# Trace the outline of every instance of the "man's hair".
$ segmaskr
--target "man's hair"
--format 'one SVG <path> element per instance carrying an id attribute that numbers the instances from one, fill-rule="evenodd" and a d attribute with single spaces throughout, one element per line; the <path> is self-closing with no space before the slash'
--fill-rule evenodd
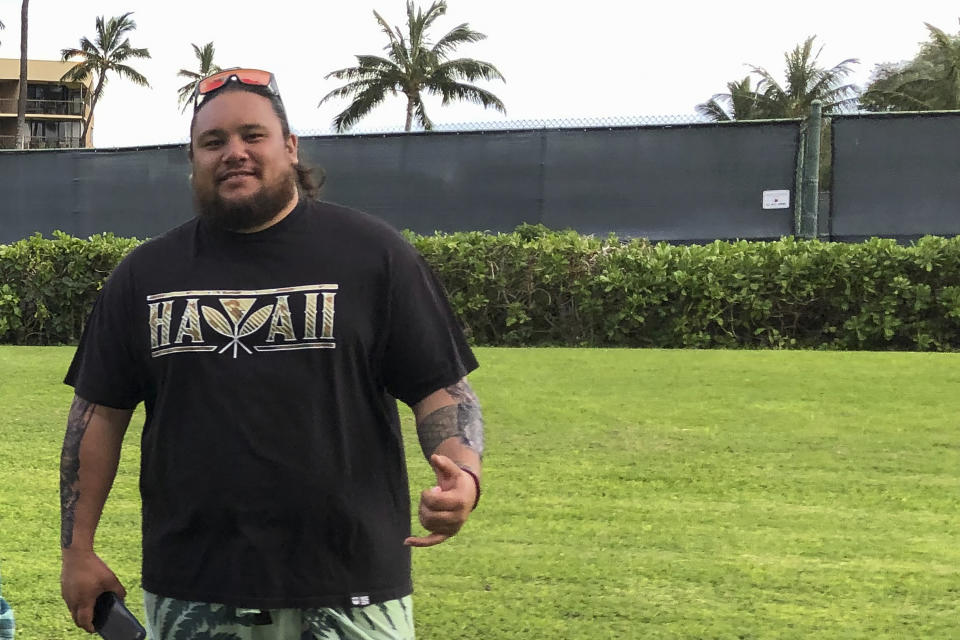
<path id="1" fill-rule="evenodd" d="M 202 100 L 194 111 L 190 126 L 190 141 L 188 149 L 188 155 L 192 161 L 193 155 L 193 132 L 198 114 L 208 103 L 218 95 L 233 91 L 245 91 L 259 95 L 269 100 L 274 112 L 280 121 L 284 140 L 290 136 L 290 129 L 286 113 L 280 98 L 265 87 L 254 85 L 247 85 L 240 82 L 231 81 Z M 299 159 L 294 165 L 298 187 L 302 194 L 310 199 L 317 198 L 325 181 L 325 175 L 322 169 L 317 169 L 318 176 L 313 175 L 314 169 L 303 164 Z"/>

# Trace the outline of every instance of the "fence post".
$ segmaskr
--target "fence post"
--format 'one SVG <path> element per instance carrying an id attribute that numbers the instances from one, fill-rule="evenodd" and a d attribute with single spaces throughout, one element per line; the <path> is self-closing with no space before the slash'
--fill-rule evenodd
<path id="1" fill-rule="evenodd" d="M 822 119 L 822 106 L 820 100 L 814 100 L 807 121 L 803 159 L 800 228 L 800 237 L 806 239 L 817 239 L 818 217 L 820 147 Z"/>

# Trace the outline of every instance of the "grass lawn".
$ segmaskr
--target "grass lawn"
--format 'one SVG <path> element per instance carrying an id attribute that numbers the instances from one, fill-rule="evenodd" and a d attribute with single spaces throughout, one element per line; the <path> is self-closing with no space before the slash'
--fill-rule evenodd
<path id="1" fill-rule="evenodd" d="M 438 548 L 414 551 L 418 635 L 421 639 L 826 638 L 960 638 L 960 354 L 526 349 L 479 349 L 482 367 L 471 379 L 485 407 L 488 445 L 484 499 L 462 534 Z M 21 640 L 53 640 L 88 637 L 74 628 L 59 596 L 58 459 L 71 390 L 60 383 L 73 349 L 0 347 L 0 552 L 4 595 L 14 606 Z M 139 584 L 138 416 L 131 427 L 119 475 L 98 534 L 98 550 L 126 584 L 132 609 L 143 617 Z M 430 484 L 409 416 L 406 420 L 413 493 Z"/>

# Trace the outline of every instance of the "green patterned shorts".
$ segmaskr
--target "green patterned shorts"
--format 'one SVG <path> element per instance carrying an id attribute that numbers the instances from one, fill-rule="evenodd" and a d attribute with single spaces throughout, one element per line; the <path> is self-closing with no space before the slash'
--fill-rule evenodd
<path id="1" fill-rule="evenodd" d="M 412 601 L 410 596 L 373 605 L 343 608 L 275 609 L 265 611 L 237 608 L 224 605 L 179 600 L 160 596 L 145 592 L 144 596 L 149 636 L 150 640 L 414 640 Z"/>

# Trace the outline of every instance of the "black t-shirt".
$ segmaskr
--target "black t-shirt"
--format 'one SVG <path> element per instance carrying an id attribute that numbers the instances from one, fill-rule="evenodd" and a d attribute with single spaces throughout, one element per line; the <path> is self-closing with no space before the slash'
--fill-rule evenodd
<path id="1" fill-rule="evenodd" d="M 286 218 L 259 234 L 228 233 L 195 219 L 137 248 L 115 269 L 98 297 L 66 379 L 80 397 L 98 404 L 128 409 L 145 402 L 140 485 L 143 508 L 143 587 L 152 593 L 175 598 L 263 608 L 338 606 L 388 600 L 411 593 L 410 552 L 402 543 L 410 530 L 410 502 L 396 398 L 410 405 L 463 377 L 477 365 L 435 276 L 413 247 L 397 232 L 372 216 L 326 203 L 302 202 Z"/>

